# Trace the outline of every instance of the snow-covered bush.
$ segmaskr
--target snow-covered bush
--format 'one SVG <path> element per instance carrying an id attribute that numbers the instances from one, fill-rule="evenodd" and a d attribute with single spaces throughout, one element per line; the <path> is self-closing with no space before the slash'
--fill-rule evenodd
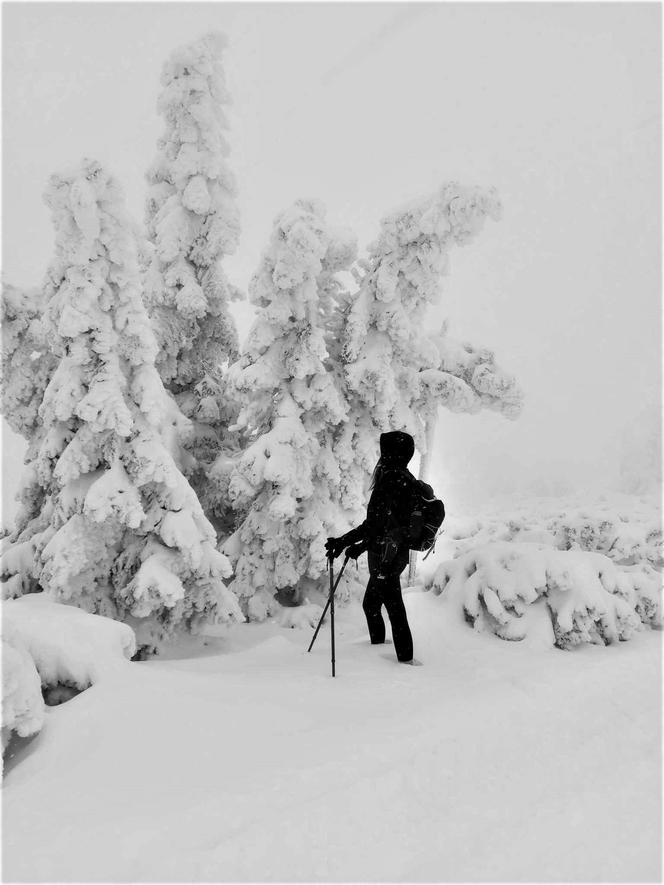
<path id="1" fill-rule="evenodd" d="M 43 320 L 44 296 L 40 289 L 22 290 L 10 285 L 3 285 L 1 307 L 2 331 L 2 413 L 13 430 L 28 440 L 34 434 L 39 423 L 38 411 L 47 385 L 56 365 L 55 357 L 50 351 L 46 338 Z"/>
<path id="2" fill-rule="evenodd" d="M 566 648 L 585 642 L 604 643 L 629 639 L 642 625 L 655 626 L 661 624 L 661 579 L 651 567 L 619 567 L 603 554 L 578 550 L 562 551 L 538 543 L 495 542 L 480 546 L 438 567 L 429 584 L 434 593 L 446 595 L 475 629 L 491 631 L 503 639 L 520 640 L 525 638 L 528 620 L 525 616 L 530 605 L 545 604 L 550 614 L 556 647 Z"/>
<path id="3" fill-rule="evenodd" d="M 228 560 L 216 548 L 216 536 L 181 468 L 184 456 L 178 443 L 188 423 L 166 391 L 155 368 L 156 345 L 141 298 L 135 239 L 118 184 L 95 162 L 87 160 L 76 170 L 52 177 L 45 199 L 53 212 L 56 234 L 56 253 L 47 282 L 46 332 L 59 363 L 46 389 L 39 411 L 40 425 L 28 451 L 28 464 L 20 494 L 21 502 L 4 572 L 10 579 L 10 595 L 16 595 L 18 574 L 24 591 L 35 589 L 34 582 L 57 597 L 86 609 L 140 625 L 142 644 L 153 644 L 176 628 L 195 630 L 206 621 L 242 619 L 237 601 L 222 581 L 232 573 Z M 12 577 L 12 557 L 19 567 Z"/>
<path id="4" fill-rule="evenodd" d="M 317 201 L 300 200 L 276 218 L 271 241 L 251 282 L 250 297 L 258 310 L 241 358 L 229 371 L 229 380 L 241 406 L 237 424 L 245 439 L 245 448 L 235 460 L 217 466 L 228 473 L 228 494 L 242 522 L 223 548 L 236 565 L 232 586 L 252 619 L 260 620 L 276 610 L 274 596 L 280 591 L 289 595 L 291 601 L 301 601 L 326 571 L 325 539 L 339 528 L 338 492 L 341 475 L 330 446 L 331 429 L 346 419 L 345 405 L 329 366 L 321 306 L 335 289 L 333 276 L 352 260 L 353 250 L 346 248 L 350 238 L 327 226 L 324 207 Z"/>
<path id="5" fill-rule="evenodd" d="M 36 734 L 44 723 L 44 696 L 52 703 L 58 692 L 68 691 L 68 696 L 83 691 L 127 662 L 136 652 L 136 639 L 131 627 L 108 618 L 90 614 L 74 607 L 51 601 L 46 594 L 40 593 L 3 603 L 3 621 L 2 630 L 3 652 L 2 738 L 3 752 L 13 732 L 23 737 Z"/>
<path id="6" fill-rule="evenodd" d="M 547 523 L 547 529 L 554 534 L 556 545 L 559 549 L 577 549 L 602 552 L 616 562 L 628 565 L 646 563 L 662 565 L 662 534 L 661 519 L 652 519 L 646 522 L 638 522 L 628 513 L 609 512 L 590 508 L 581 508 L 575 511 L 563 513 L 552 518 Z"/>
<path id="7" fill-rule="evenodd" d="M 531 515 L 507 510 L 504 514 L 483 513 L 477 517 L 472 517 L 450 513 L 446 519 L 444 529 L 446 539 L 454 545 L 453 554 L 455 558 L 465 554 L 480 546 L 490 543 L 511 541 L 540 543 L 552 547 L 556 547 L 556 539 L 552 533 L 544 527 L 544 521 Z"/>
<path id="8" fill-rule="evenodd" d="M 82 691 L 114 671 L 118 666 L 131 659 L 136 650 L 136 637 L 131 627 L 110 618 L 88 613 L 76 607 L 56 602 L 45 592 L 3 602 L 3 629 L 18 636 L 23 647 L 33 660 L 43 686 L 70 685 Z"/>
<path id="9" fill-rule="evenodd" d="M 635 498 L 627 499 L 617 496 L 617 500 L 582 504 L 562 499 L 531 501 L 524 507 L 483 514 L 481 518 L 472 518 L 451 514 L 445 524 L 446 536 L 457 542 L 455 555 L 460 555 L 480 545 L 493 541 L 534 541 L 547 544 L 561 550 L 581 550 L 602 553 L 620 566 L 635 565 L 661 567 L 664 563 L 662 556 L 662 519 L 659 505 L 639 506 Z"/>

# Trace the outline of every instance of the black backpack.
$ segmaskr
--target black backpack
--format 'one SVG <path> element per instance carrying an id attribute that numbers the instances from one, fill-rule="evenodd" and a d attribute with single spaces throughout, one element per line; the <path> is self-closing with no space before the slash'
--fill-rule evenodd
<path id="1" fill-rule="evenodd" d="M 435 497 L 432 487 L 421 480 L 417 480 L 417 488 L 413 494 L 413 508 L 411 513 L 408 531 L 409 546 L 411 550 L 422 551 L 429 550 L 433 545 L 440 527 L 445 517 L 445 510 L 443 502 Z"/>

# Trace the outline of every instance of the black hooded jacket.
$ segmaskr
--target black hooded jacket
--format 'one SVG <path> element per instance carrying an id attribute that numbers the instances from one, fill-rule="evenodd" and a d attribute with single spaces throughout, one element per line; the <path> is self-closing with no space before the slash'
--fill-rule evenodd
<path id="1" fill-rule="evenodd" d="M 368 552 L 370 573 L 399 574 L 407 565 L 409 557 L 408 531 L 414 496 L 418 489 L 418 482 L 406 467 L 414 453 L 414 440 L 409 434 L 398 431 L 382 434 L 380 440 L 381 457 L 376 469 L 374 486 L 367 508 L 367 516 L 364 522 L 343 536 L 343 541 L 348 545 L 360 542 Z"/>

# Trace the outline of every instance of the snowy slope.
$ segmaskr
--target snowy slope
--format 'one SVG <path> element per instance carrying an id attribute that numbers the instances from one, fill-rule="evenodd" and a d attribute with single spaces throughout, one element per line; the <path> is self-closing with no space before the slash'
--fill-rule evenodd
<path id="1" fill-rule="evenodd" d="M 199 656 L 130 664 L 66 704 L 48 710 L 44 731 L 11 762 L 4 788 L 4 881 L 468 881 L 651 880 L 660 877 L 661 632 L 645 631 L 628 643 L 559 652 L 536 640 L 515 644 L 471 631 L 446 606 L 445 597 L 411 591 L 405 596 L 421 669 L 396 664 L 392 646 L 370 647 L 357 603 L 339 612 L 337 627 L 337 678 L 330 678 L 328 627 L 322 629 L 312 654 L 305 654 L 312 631 L 284 630 L 272 623 L 232 628 L 229 640 L 213 640 Z"/>

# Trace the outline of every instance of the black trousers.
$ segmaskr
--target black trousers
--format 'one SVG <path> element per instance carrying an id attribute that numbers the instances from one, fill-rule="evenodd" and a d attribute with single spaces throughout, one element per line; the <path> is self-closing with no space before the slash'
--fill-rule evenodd
<path id="1" fill-rule="evenodd" d="M 385 639 L 385 625 L 381 611 L 383 604 L 387 611 L 390 621 L 397 659 L 401 662 L 410 661 L 413 657 L 413 641 L 401 592 L 399 573 L 388 574 L 384 576 L 374 573 L 370 578 L 363 600 L 363 608 L 367 621 L 369 633 L 372 644 L 382 643 Z"/>

